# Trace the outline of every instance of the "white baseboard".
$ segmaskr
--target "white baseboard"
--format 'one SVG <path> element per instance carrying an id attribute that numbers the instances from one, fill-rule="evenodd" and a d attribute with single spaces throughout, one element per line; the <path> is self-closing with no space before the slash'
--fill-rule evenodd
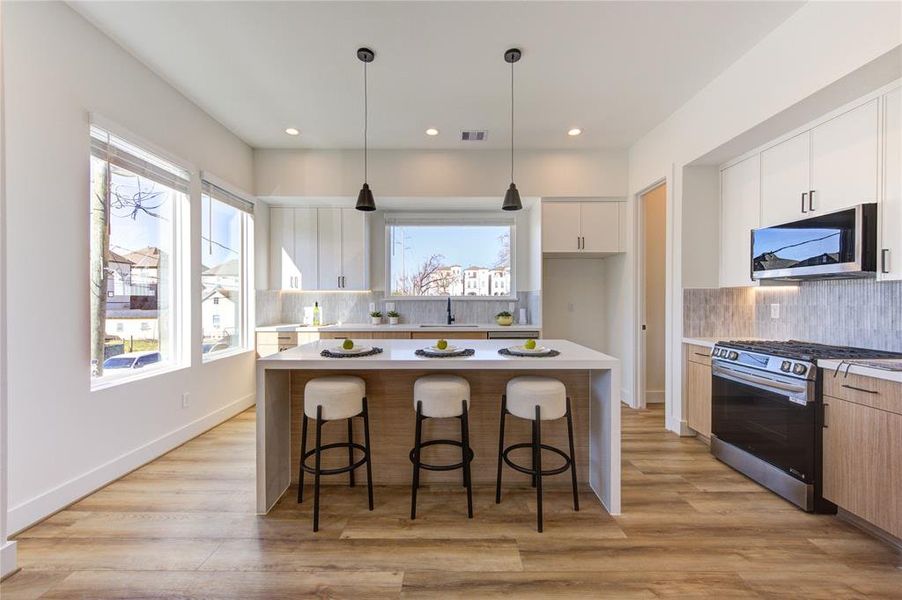
<path id="1" fill-rule="evenodd" d="M 10 531 L 17 533 L 86 496 L 115 480 L 136 469 L 254 405 L 255 401 L 255 394 L 250 394 L 143 445 L 61 485 L 9 509 L 8 516 L 8 526 Z"/>
<path id="2" fill-rule="evenodd" d="M 634 407 L 631 400 L 631 396 L 630 392 L 626 389 L 621 388 L 621 403 L 625 404 L 630 407 Z"/>
<path id="3" fill-rule="evenodd" d="M 683 437 L 695 436 L 695 432 L 690 429 L 686 421 L 675 419 L 667 415 L 666 420 L 666 429 Z"/>
<path id="4" fill-rule="evenodd" d="M 4 541 L 0 547 L 0 578 L 6 577 L 17 569 L 17 550 L 15 541 Z"/>
<path id="5" fill-rule="evenodd" d="M 646 404 L 661 403 L 665 403 L 665 394 L 664 390 L 646 390 L 645 394 L 646 396 Z"/>

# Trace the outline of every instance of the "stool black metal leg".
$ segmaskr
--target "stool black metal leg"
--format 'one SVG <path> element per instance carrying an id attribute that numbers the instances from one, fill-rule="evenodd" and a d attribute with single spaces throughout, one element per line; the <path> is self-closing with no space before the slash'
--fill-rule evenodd
<path id="1" fill-rule="evenodd" d="M 571 406 L 571 402 L 570 397 L 567 397 L 567 412 L 566 417 L 567 421 L 569 442 L 570 462 L 570 467 L 572 482 L 573 503 L 575 511 L 579 511 L 579 505 L 578 490 L 575 460 L 575 454 L 573 430 Z"/>
<path id="2" fill-rule="evenodd" d="M 302 414 L 302 430 L 301 449 L 299 465 L 299 479 L 297 500 L 298 504 L 303 502 L 304 481 L 305 473 L 304 465 L 307 441 L 308 420 L 305 414 Z"/>
<path id="3" fill-rule="evenodd" d="M 465 485 L 467 490 L 467 504 L 468 518 L 473 518 L 472 490 L 472 486 L 469 457 L 470 453 L 469 439 L 468 409 L 466 400 L 462 400 L 461 430 L 462 452 L 462 461 Z"/>
<path id="4" fill-rule="evenodd" d="M 320 487 L 321 467 L 321 434 L 323 421 L 322 420 L 322 404 L 317 409 L 315 441 L 315 457 L 314 504 L 313 527 L 314 532 L 318 532 L 319 520 Z"/>
<path id="5" fill-rule="evenodd" d="M 496 484 L 496 496 L 495 501 L 497 505 L 501 500 L 502 466 L 504 447 L 505 417 L 507 411 L 506 406 L 506 395 L 502 395 L 502 402 L 500 418 L 499 448 Z"/>
<path id="6" fill-rule="evenodd" d="M 534 446 L 534 465 L 537 483 L 537 529 L 540 534 L 543 530 L 543 502 L 542 479 L 541 444 L 540 406 L 537 405 L 534 424 L 535 439 Z"/>
<path id="7" fill-rule="evenodd" d="M 418 401 L 416 413 L 415 438 L 413 459 L 413 468 L 411 498 L 411 518 L 413 521 L 416 517 L 416 509 L 417 493 L 419 485 L 420 458 L 421 448 L 422 410 L 422 401 Z"/>
<path id="8" fill-rule="evenodd" d="M 537 488 L 536 465 L 536 452 L 535 450 L 538 446 L 536 427 L 532 427 L 532 446 L 533 450 L 532 457 L 532 464 L 531 485 L 533 488 Z"/>
<path id="9" fill-rule="evenodd" d="M 370 433 L 368 414 L 368 406 L 367 397 L 362 398 L 363 406 L 364 433 L 365 439 L 365 455 L 367 476 L 368 498 L 368 506 L 370 511 L 374 510 L 373 480 L 371 464 L 371 456 Z"/>
<path id="10" fill-rule="evenodd" d="M 353 444 L 353 418 L 347 419 L 348 440 L 349 444 Z M 354 450 L 352 445 L 348 445 L 348 464 L 350 468 L 354 463 Z M 349 487 L 355 487 L 355 470 L 351 469 L 349 472 Z"/>

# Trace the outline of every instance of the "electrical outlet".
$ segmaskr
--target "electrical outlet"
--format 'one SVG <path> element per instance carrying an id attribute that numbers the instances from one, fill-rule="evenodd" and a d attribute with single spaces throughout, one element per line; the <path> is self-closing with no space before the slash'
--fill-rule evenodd
<path id="1" fill-rule="evenodd" d="M 370 302 L 369 305 L 369 312 L 371 313 L 376 311 L 376 303 L 372 302 Z"/>
<path id="2" fill-rule="evenodd" d="M 508 311 L 512 314 L 515 312 L 516 308 L 516 302 L 509 302 L 508 305 Z"/>
<path id="3" fill-rule="evenodd" d="M 770 313 L 771 319 L 780 319 L 780 304 L 776 303 L 770 303 Z"/>
<path id="4" fill-rule="evenodd" d="M 190 393 L 186 392 L 182 394 L 182 408 L 184 409 L 189 408 L 190 404 Z"/>

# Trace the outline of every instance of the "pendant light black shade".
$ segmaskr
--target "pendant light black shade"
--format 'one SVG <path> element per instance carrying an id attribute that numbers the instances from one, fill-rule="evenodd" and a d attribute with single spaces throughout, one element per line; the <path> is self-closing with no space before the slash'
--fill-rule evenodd
<path id="1" fill-rule="evenodd" d="M 506 211 L 514 211 L 523 209 L 519 193 L 513 180 L 514 168 L 514 79 L 513 64 L 520 60 L 522 54 L 519 49 L 513 48 L 507 50 L 504 54 L 505 61 L 511 65 L 511 181 L 510 186 L 506 192 L 502 206 L 502 209 Z"/>
<path id="2" fill-rule="evenodd" d="M 373 195 L 367 183 L 364 183 L 358 195 L 358 196 L 355 208 L 361 211 L 374 211 L 376 208 Z M 519 196 L 518 198 L 518 204 L 519 202 Z"/>
<path id="3" fill-rule="evenodd" d="M 522 205 L 519 193 L 513 181 L 505 194 L 502 209 L 506 211 L 522 210 Z"/>
<path id="4" fill-rule="evenodd" d="M 355 208 L 361 211 L 372 211 L 376 210 L 374 198 L 367 181 L 368 153 L 368 146 L 367 142 L 368 132 L 368 104 L 367 81 L 367 64 L 374 61 L 375 57 L 375 53 L 368 48 L 359 48 L 356 54 L 359 60 L 364 63 L 364 183 L 358 195 L 357 202 Z"/>

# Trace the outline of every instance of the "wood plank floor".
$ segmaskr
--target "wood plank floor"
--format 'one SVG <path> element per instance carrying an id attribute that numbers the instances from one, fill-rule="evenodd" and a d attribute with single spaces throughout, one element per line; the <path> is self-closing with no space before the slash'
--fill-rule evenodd
<path id="1" fill-rule="evenodd" d="M 640 412 L 623 409 L 623 517 L 610 518 L 586 488 L 582 496 L 582 512 L 572 513 L 567 489 L 551 490 L 546 496 L 546 533 L 534 532 L 535 499 L 530 488 L 509 489 L 500 505 L 494 505 L 492 488 L 480 486 L 475 493 L 476 519 L 466 520 L 463 489 L 455 485 L 424 488 L 416 522 L 408 521 L 409 499 L 407 488 L 377 487 L 375 512 L 366 511 L 365 488 L 330 487 L 325 490 L 321 532 L 310 532 L 311 502 L 298 506 L 290 493 L 267 518 L 254 516 L 254 412 L 248 411 L 87 498 L 18 536 L 21 571 L 0 585 L 3 600 L 27 598 L 494 598 L 902 598 L 902 557 L 887 546 L 833 517 L 805 514 L 713 459 L 700 442 L 664 432 L 661 408 Z"/>

